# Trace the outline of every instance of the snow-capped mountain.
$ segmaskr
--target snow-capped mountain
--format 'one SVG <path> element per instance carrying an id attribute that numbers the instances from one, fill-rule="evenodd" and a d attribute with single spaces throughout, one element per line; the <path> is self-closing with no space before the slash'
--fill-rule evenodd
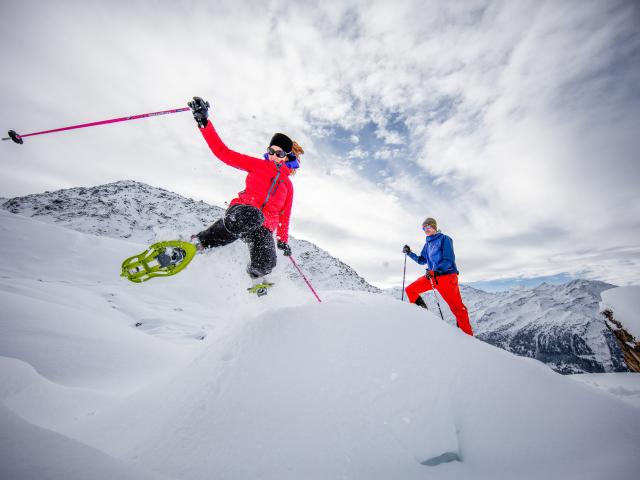
<path id="1" fill-rule="evenodd" d="M 57 224 L 80 232 L 109 237 L 128 239 L 137 243 L 146 244 L 174 238 L 187 238 L 193 233 L 203 230 L 223 215 L 224 209 L 185 197 L 169 191 L 133 181 L 121 181 L 88 188 L 80 187 L 18 197 L 3 202 L 0 206 L 10 212 Z M 301 269 L 313 279 L 314 286 L 325 289 L 354 290 L 377 292 L 381 290 L 367 283 L 355 270 L 312 243 L 290 237 L 290 244 Z M 282 262 L 289 278 L 296 278 L 300 275 L 289 262 Z"/>
<path id="2" fill-rule="evenodd" d="M 607 328 L 599 311 L 600 293 L 614 286 L 601 282 L 577 280 L 560 286 L 542 285 L 534 289 L 520 289 L 508 292 L 490 293 L 462 285 L 461 290 L 478 338 L 515 354 L 538 359 L 564 375 L 568 373 L 626 371 L 623 355 L 613 335 Z M 120 182 L 88 188 L 74 188 L 6 200 L 1 206 L 10 212 L 32 217 L 85 233 L 124 239 L 144 244 L 191 234 L 206 227 L 222 215 L 225 210 L 162 189 L 131 181 Z M 358 290 L 379 293 L 379 289 L 369 284 L 350 267 L 310 242 L 291 238 L 290 242 L 298 262 L 315 287 L 327 290 Z M 299 275 L 289 262 L 281 261 L 281 267 L 291 279 Z M 433 293 L 423 295 L 432 312 L 438 312 Z M 456 323 L 445 303 L 439 299 L 446 322 Z M 386 295 L 401 298 L 401 289 L 385 290 Z"/>
<path id="3" fill-rule="evenodd" d="M 622 353 L 615 338 L 606 326 L 599 307 L 602 292 L 615 286 L 597 281 L 575 280 L 562 285 L 543 284 L 533 289 L 499 293 L 492 297 L 487 295 L 476 296 L 477 301 L 473 302 L 471 313 L 476 320 L 478 337 L 490 343 L 519 355 L 535 358 L 547 364 L 560 373 L 567 373 L 627 371 Z"/>
<path id="4" fill-rule="evenodd" d="M 187 234 L 199 231 L 203 226 L 211 223 L 222 215 L 224 209 L 184 197 L 163 189 L 132 181 L 122 181 L 89 188 L 79 187 L 14 198 L 4 202 L 1 207 L 13 213 L 33 217 L 42 221 L 53 223 L 85 233 L 116 238 L 130 239 L 139 243 L 152 243 L 160 234 L 177 232 Z"/>
<path id="5" fill-rule="evenodd" d="M 562 374 L 612 372 L 628 371 L 623 354 L 614 336 L 607 327 L 600 311 L 601 293 L 616 286 L 599 281 L 575 280 L 561 285 L 543 284 L 533 289 L 520 288 L 509 291 L 491 293 L 461 284 L 461 293 L 470 315 L 475 335 L 482 340 L 518 355 L 537 359 L 545 363 L 554 370 Z M 438 306 L 433 292 L 426 292 L 423 296 L 430 310 L 439 315 Z M 455 318 L 442 298 L 438 297 L 445 321 L 455 325 Z M 401 290 L 397 288 L 386 293 L 400 298 Z"/>

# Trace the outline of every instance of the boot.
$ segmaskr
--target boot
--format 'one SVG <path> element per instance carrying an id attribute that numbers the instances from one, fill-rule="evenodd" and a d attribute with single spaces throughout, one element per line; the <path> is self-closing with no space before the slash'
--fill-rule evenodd
<path id="1" fill-rule="evenodd" d="M 202 244 L 198 234 L 192 234 L 190 238 L 190 243 L 194 244 L 196 247 L 198 253 L 199 253 L 204 251 L 204 247 Z"/>
<path id="2" fill-rule="evenodd" d="M 414 303 L 414 304 L 419 306 L 428 310 L 428 308 L 426 304 L 421 296 L 418 296 L 418 297 Z"/>

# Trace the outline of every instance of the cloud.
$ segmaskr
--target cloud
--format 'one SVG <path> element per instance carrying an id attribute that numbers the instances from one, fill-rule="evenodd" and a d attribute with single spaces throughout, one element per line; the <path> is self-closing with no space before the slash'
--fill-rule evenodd
<path id="1" fill-rule="evenodd" d="M 349 159 L 360 159 L 364 158 L 368 156 L 368 152 L 358 147 L 356 147 L 348 152 L 346 156 Z"/>

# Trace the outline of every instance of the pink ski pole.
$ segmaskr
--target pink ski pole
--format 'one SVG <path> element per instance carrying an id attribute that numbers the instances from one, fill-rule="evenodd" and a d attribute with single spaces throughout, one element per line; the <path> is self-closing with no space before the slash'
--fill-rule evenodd
<path id="1" fill-rule="evenodd" d="M 12 130 L 8 132 L 9 137 L 2 138 L 3 141 L 8 140 L 12 140 L 18 144 L 22 144 L 25 137 L 40 135 L 57 132 L 76 129 L 121 122 L 156 116 L 182 112 L 189 111 L 189 107 L 175 109 L 148 113 L 131 116 L 117 118 L 82 124 L 69 126 L 55 129 L 37 132 L 21 135 Z"/>
<path id="2" fill-rule="evenodd" d="M 321 300 L 309 281 L 306 277 L 302 272 L 295 261 L 292 256 L 289 255 L 288 257 L 291 261 L 306 283 L 309 288 L 315 296 L 319 303 Z"/>

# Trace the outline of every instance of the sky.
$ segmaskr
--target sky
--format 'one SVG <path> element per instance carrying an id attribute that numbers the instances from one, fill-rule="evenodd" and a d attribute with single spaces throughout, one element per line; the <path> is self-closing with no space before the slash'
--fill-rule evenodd
<path id="1" fill-rule="evenodd" d="M 548 282 L 577 278 L 602 280 L 619 285 L 640 284 L 640 162 L 640 4 L 632 1 L 366 1 L 247 1 L 1 2 L 0 42 L 5 48 L 0 86 L 0 130 L 25 134 L 64 126 L 185 106 L 190 97 L 200 96 L 211 102 L 211 119 L 226 144 L 235 151 L 261 157 L 273 132 L 285 132 L 305 147 L 301 169 L 293 179 L 295 192 L 290 234 L 317 244 L 348 264 L 376 286 L 390 287 L 402 284 L 405 242 L 418 252 L 425 242 L 421 224 L 426 217 L 437 218 L 440 230 L 453 238 L 461 282 L 496 289 L 544 278 Z M 28 138 L 19 146 L 9 141 L 0 143 L 0 198 L 78 186 L 91 186 L 130 178 L 224 207 L 244 186 L 244 174 L 225 165 L 211 155 L 189 112 Z M 421 274 L 424 268 L 409 260 L 406 271 L 407 283 Z"/>

